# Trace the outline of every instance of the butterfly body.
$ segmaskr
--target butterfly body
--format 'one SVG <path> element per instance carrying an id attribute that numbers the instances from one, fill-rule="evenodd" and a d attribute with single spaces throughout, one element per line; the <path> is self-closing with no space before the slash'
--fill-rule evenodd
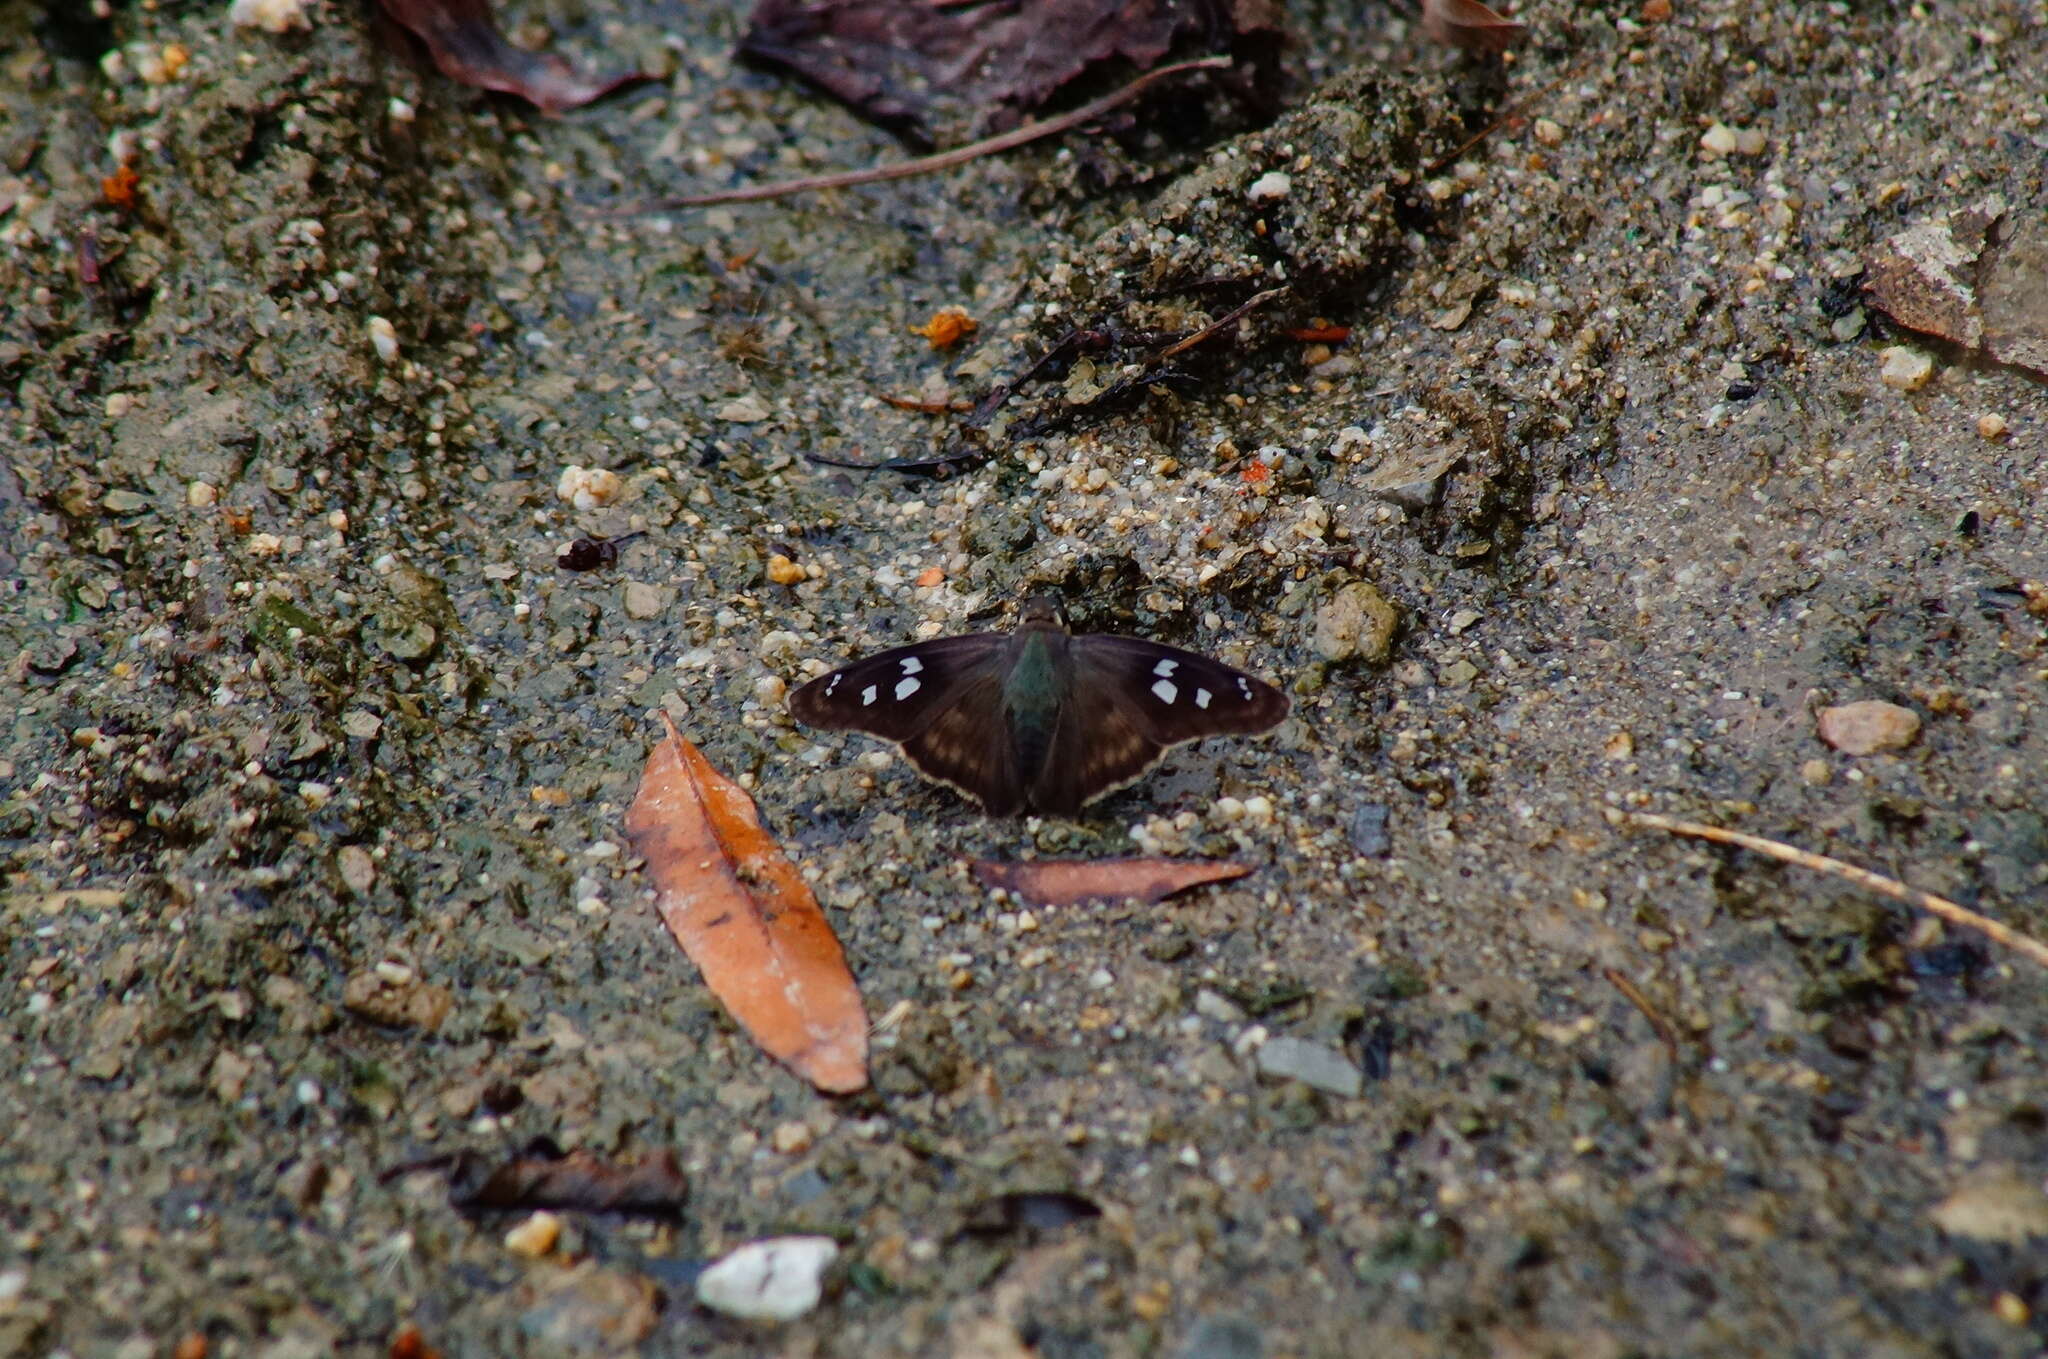
<path id="1" fill-rule="evenodd" d="M 994 816 L 1029 811 L 1066 815 L 1136 780 L 1174 745 L 1212 735 L 1264 731 L 1286 716 L 1289 701 L 1273 686 L 1209 658 L 1135 637 L 1071 633 L 1055 602 L 1026 600 L 1015 632 L 961 635 L 900 647 L 850 663 L 792 692 L 788 705 L 796 720 L 814 727 L 860 730 L 897 742 L 918 772 L 976 799 Z"/>

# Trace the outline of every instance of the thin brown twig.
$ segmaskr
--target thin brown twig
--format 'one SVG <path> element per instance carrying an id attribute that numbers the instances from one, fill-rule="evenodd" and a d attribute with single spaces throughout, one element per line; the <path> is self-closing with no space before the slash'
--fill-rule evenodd
<path id="1" fill-rule="evenodd" d="M 1646 1019 L 1666 1050 L 1669 1059 L 1675 1066 L 1680 1058 L 1678 1037 L 1675 1029 L 1667 1018 L 1653 1006 L 1647 997 L 1630 978 L 1615 968 L 1607 967 L 1602 970 L 1604 976 Z"/>
<path id="2" fill-rule="evenodd" d="M 1917 889 L 1897 880 L 1836 859 L 1759 836 L 1648 813 L 1621 812 L 1620 816 L 1636 824 L 1746 849 L 1786 862 L 1836 876 L 1926 911 L 1950 923 L 1972 931 L 2017 952 L 2048 969 L 2048 944 L 1936 895 Z"/>
<path id="3" fill-rule="evenodd" d="M 1156 68 L 1108 94 L 1070 112 L 1021 125 L 1010 131 L 956 148 L 895 164 L 710 193 L 659 198 L 631 207 L 608 209 L 606 215 L 616 216 L 773 199 L 808 192 L 899 180 L 951 168 L 985 156 L 998 154 L 1092 121 L 1132 100 L 1163 79 L 1194 71 L 1224 69 L 1233 65 L 1232 58 L 1218 56 L 1186 61 Z"/>

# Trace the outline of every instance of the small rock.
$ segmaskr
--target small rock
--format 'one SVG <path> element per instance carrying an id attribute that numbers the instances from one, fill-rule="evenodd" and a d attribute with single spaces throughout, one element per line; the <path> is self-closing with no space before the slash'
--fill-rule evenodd
<path id="1" fill-rule="evenodd" d="M 1331 662 L 1360 658 L 1371 664 L 1382 664 L 1388 659 L 1400 616 L 1392 604 L 1371 584 L 1357 580 L 1341 587 L 1315 612 L 1312 644 L 1318 655 Z"/>
<path id="2" fill-rule="evenodd" d="M 766 572 L 770 580 L 779 585 L 792 586 L 803 582 L 809 577 L 806 569 L 783 554 L 772 554 L 766 564 Z"/>
<path id="3" fill-rule="evenodd" d="M 562 1226 L 561 1219 L 552 1212 L 537 1211 L 506 1232 L 503 1240 L 507 1250 L 522 1258 L 532 1260 L 542 1258 L 552 1251 L 559 1238 Z"/>
<path id="4" fill-rule="evenodd" d="M 1280 1079 L 1298 1080 L 1316 1089 L 1344 1098 L 1355 1098 L 1362 1092 L 1363 1082 L 1360 1072 L 1342 1054 L 1331 1048 L 1296 1038 L 1283 1036 L 1269 1039 L 1257 1051 L 1257 1063 L 1260 1074 Z"/>
<path id="5" fill-rule="evenodd" d="M 1389 830 L 1390 811 L 1385 804 L 1369 803 L 1358 806 L 1347 824 L 1347 838 L 1358 855 L 1369 857 L 1383 857 L 1392 851 Z"/>
<path id="6" fill-rule="evenodd" d="M 345 983 L 342 1000 L 344 1009 L 371 1022 L 391 1027 L 414 1027 L 430 1032 L 438 1029 L 452 1008 L 453 996 L 450 990 L 413 979 L 401 982 L 390 980 L 373 968 L 353 974 Z"/>
<path id="7" fill-rule="evenodd" d="M 784 1155 L 798 1155 L 810 1149 L 813 1144 L 814 1136 L 808 1125 L 799 1120 L 792 1120 L 778 1125 L 771 1134 L 770 1143 L 775 1151 Z"/>
<path id="8" fill-rule="evenodd" d="M 1282 172 L 1272 171 L 1261 176 L 1250 185 L 1246 192 L 1247 199 L 1255 204 L 1281 200 L 1287 197 L 1291 191 L 1291 177 Z"/>
<path id="9" fill-rule="evenodd" d="M 577 511 L 586 511 L 609 504 L 617 498 L 624 484 L 617 474 L 607 469 L 570 464 L 564 467 L 558 478 L 556 490 L 558 499 L 570 503 Z"/>
<path id="10" fill-rule="evenodd" d="M 822 1297 L 822 1274 L 838 1255 L 839 1247 L 831 1238 L 811 1236 L 768 1239 L 747 1244 L 728 1254 L 699 1275 L 696 1287 L 698 1302 L 712 1310 L 751 1320 L 790 1321 L 814 1310 Z"/>
<path id="11" fill-rule="evenodd" d="M 1237 1317 L 1219 1316 L 1204 1319 L 1193 1329 L 1175 1354 L 1175 1359 L 1261 1359 L 1264 1353 L 1262 1332 L 1250 1321 Z"/>
<path id="12" fill-rule="evenodd" d="M 241 1098 L 249 1078 L 253 1074 L 254 1065 L 249 1059 L 231 1050 L 223 1049 L 217 1054 L 209 1073 L 209 1087 L 215 1096 L 224 1103 L 233 1103 Z"/>
<path id="13" fill-rule="evenodd" d="M 1908 708 L 1878 700 L 1866 700 L 1820 710 L 1818 717 L 1818 733 L 1823 741 L 1846 754 L 1858 756 L 1905 748 L 1916 738 L 1921 724 L 1918 715 Z"/>
<path id="14" fill-rule="evenodd" d="M 1565 137 L 1562 126 L 1549 118 L 1538 118 L 1532 126 L 1533 136 L 1539 144 L 1550 147 L 1560 146 Z"/>
<path id="15" fill-rule="evenodd" d="M 363 740 L 375 739 L 381 733 L 382 719 L 376 714 L 366 709 L 356 708 L 345 713 L 342 722 L 344 733 L 351 738 Z"/>
<path id="16" fill-rule="evenodd" d="M 1203 988 L 1198 991 L 1194 1003 L 1194 1008 L 1197 1014 L 1216 1021 L 1233 1024 L 1243 1023 L 1248 1016 L 1242 1008 L 1213 990 Z"/>
<path id="17" fill-rule="evenodd" d="M 2003 416 L 1993 413 L 1979 417 L 1976 423 L 1976 431 L 1979 436 L 1988 441 L 1995 441 L 2004 438 L 2009 431 L 2008 423 Z"/>
<path id="18" fill-rule="evenodd" d="M 624 609 L 630 619 L 645 620 L 658 617 L 668 609 L 670 590 L 660 585 L 633 580 L 625 586 L 623 594 Z"/>
<path id="19" fill-rule="evenodd" d="M 522 1290 L 521 1301 L 530 1300 L 518 1316 L 517 1327 L 540 1353 L 575 1353 L 608 1356 L 634 1352 L 660 1322 L 660 1292 L 645 1275 L 585 1262 L 568 1271 L 537 1269 L 529 1289 Z"/>
<path id="20" fill-rule="evenodd" d="M 1881 366 L 1880 377 L 1884 385 L 1901 391 L 1916 391 L 1926 386 L 1931 379 L 1934 369 L 1933 358 L 1924 352 L 1908 346 L 1890 346 L 1880 351 Z"/>
<path id="21" fill-rule="evenodd" d="M 2048 1236 L 2048 1195 L 2043 1192 L 2037 1176 L 2023 1175 L 2010 1168 L 2000 1167 L 1976 1174 L 1932 1209 L 1930 1215 L 1937 1228 L 1952 1236 L 2017 1244 L 2034 1237 Z"/>
<path id="22" fill-rule="evenodd" d="M 760 396 L 750 393 L 725 403 L 715 413 L 717 418 L 736 423 L 758 423 L 768 420 L 772 413 L 765 401 Z"/>
<path id="23" fill-rule="evenodd" d="M 396 331 L 391 321 L 381 316 L 371 315 L 366 319 L 365 328 L 374 351 L 380 363 L 389 364 L 395 362 L 401 353 Z"/>
<path id="24" fill-rule="evenodd" d="M 1805 761 L 1802 765 L 1800 773 L 1803 782 L 1809 786 L 1820 787 L 1829 784 L 1832 779 L 1832 769 L 1827 761 L 1816 758 Z"/>
<path id="25" fill-rule="evenodd" d="M 282 34 L 294 28 L 309 28 L 310 23 L 304 12 L 306 0 L 234 0 L 229 12 L 230 23 L 238 27 L 255 27 L 273 34 Z"/>
<path id="26" fill-rule="evenodd" d="M 101 500 L 102 507 L 110 513 L 123 515 L 136 513 L 149 507 L 150 503 L 148 498 L 136 492 L 120 489 L 106 491 Z"/>
<path id="27" fill-rule="evenodd" d="M 1709 127 L 1699 140 L 1700 148 L 1713 157 L 1724 157 L 1734 153 L 1737 149 L 1739 142 L 1737 133 L 1725 124 L 1717 121 Z"/>

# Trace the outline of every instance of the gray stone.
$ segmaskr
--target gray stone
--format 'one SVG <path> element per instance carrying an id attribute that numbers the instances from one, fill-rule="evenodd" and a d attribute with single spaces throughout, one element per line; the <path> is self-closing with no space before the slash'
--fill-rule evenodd
<path id="1" fill-rule="evenodd" d="M 1342 1054 L 1331 1048 L 1292 1037 L 1278 1037 L 1269 1040 L 1257 1050 L 1257 1063 L 1260 1074 L 1274 1078 L 1297 1080 L 1314 1088 L 1344 1098 L 1355 1098 L 1362 1092 L 1363 1082 L 1360 1072 Z"/>

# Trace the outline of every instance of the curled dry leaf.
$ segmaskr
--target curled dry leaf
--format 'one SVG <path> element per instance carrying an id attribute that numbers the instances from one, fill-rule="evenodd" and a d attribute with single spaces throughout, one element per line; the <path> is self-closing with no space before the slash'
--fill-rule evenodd
<path id="1" fill-rule="evenodd" d="M 560 1209 L 670 1216 L 680 1213 L 687 1196 L 687 1180 L 672 1150 L 659 1149 L 632 1161 L 609 1161 L 582 1149 L 566 1153 L 547 1138 L 537 1138 L 519 1153 L 487 1171 L 479 1157 L 457 1156 L 450 1184 L 451 1201 L 459 1208 L 497 1210 Z"/>
<path id="2" fill-rule="evenodd" d="M 972 861 L 971 868 L 976 880 L 986 887 L 1003 889 L 1038 905 L 1070 905 L 1086 901 L 1136 899 L 1152 904 L 1194 886 L 1239 878 L 1250 872 L 1249 867 L 1234 862 L 1135 857 L 1105 860 Z"/>
<path id="3" fill-rule="evenodd" d="M 422 42 L 438 70 L 448 78 L 476 87 L 517 95 L 551 114 L 577 108 L 641 76 L 637 73 L 595 78 L 584 76 L 558 55 L 527 51 L 508 42 L 493 18 L 489 0 L 379 0 L 385 13 Z"/>
<path id="4" fill-rule="evenodd" d="M 1525 26 L 1519 22 L 1505 18 L 1477 0 L 1423 0 L 1421 22 L 1424 34 L 1432 41 L 1469 51 L 1495 53 L 1505 51 L 1523 38 Z"/>
<path id="5" fill-rule="evenodd" d="M 867 1023 L 862 1001 L 839 944 L 814 896 L 771 836 L 761 826 L 751 797 L 720 773 L 664 719 L 668 738 L 651 753 L 626 822 L 627 833 L 657 887 L 657 904 L 666 923 L 720 1001 L 761 1047 L 824 1091 L 844 1094 L 866 1086 Z"/>
<path id="6" fill-rule="evenodd" d="M 2037 212 L 2013 212 L 2001 196 L 1993 195 L 1944 219 L 1923 223 L 1886 239 L 1867 256 L 1865 286 L 1873 302 L 1901 325 L 1981 351 L 1998 360 L 2048 375 L 2048 231 Z"/>

